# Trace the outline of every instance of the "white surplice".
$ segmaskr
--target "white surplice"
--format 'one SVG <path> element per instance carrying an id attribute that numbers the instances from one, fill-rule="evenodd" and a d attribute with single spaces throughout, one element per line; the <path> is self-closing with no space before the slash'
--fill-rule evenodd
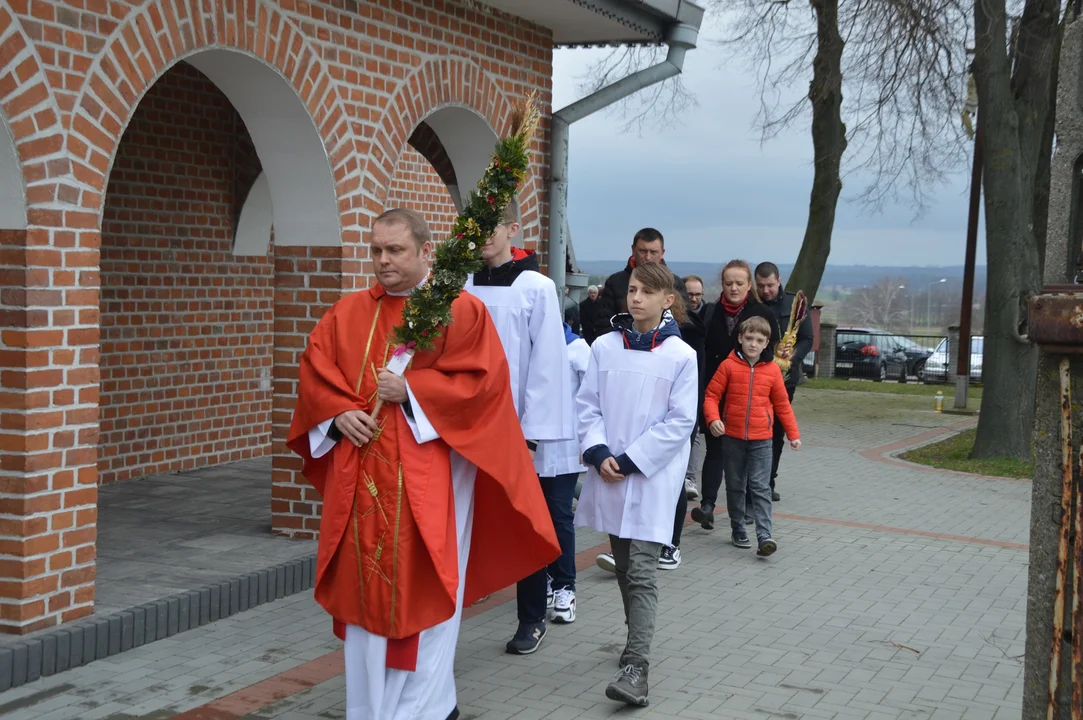
<path id="1" fill-rule="evenodd" d="M 525 439 L 537 441 L 573 439 L 573 411 L 567 369 L 568 363 L 562 316 L 555 286 L 552 280 L 533 270 L 526 270 L 519 274 L 510 286 L 488 285 L 475 285 L 473 274 L 467 279 L 464 289 L 479 298 L 487 307 L 504 349 L 510 370 L 513 399 Z"/>
<path id="2" fill-rule="evenodd" d="M 582 462 L 578 438 L 575 432 L 578 424 L 573 415 L 573 439 L 558 441 L 543 441 L 538 443 L 534 459 L 535 469 L 540 477 L 555 477 L 560 475 L 583 473 L 586 469 Z M 582 338 L 578 338 L 571 343 L 567 344 L 568 364 L 569 390 L 573 405 L 588 366 L 591 352 L 590 347 Z"/>
<path id="3" fill-rule="evenodd" d="M 698 391 L 698 366 L 696 352 L 679 338 L 670 337 L 652 351 L 626 349 L 621 332 L 613 332 L 600 336 L 591 347 L 591 359 L 577 398 L 580 452 L 605 444 L 615 456 L 627 454 L 641 472 L 629 474 L 623 482 L 605 483 L 593 467 L 588 468 L 575 516 L 575 524 L 624 538 L 668 544 L 672 540 L 674 508 L 681 490 L 690 451 L 690 436 L 697 417 Z"/>

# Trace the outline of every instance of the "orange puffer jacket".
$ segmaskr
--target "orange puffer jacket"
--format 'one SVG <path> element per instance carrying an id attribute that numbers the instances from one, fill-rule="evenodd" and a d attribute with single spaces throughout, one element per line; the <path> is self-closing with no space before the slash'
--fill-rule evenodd
<path id="1" fill-rule="evenodd" d="M 768 440 L 772 438 L 775 415 L 780 419 L 788 439 L 792 441 L 800 437 L 798 426 L 790 404 L 780 368 L 771 360 L 761 361 L 751 367 L 738 350 L 734 350 L 718 368 L 706 390 L 704 406 L 704 417 L 708 426 L 713 422 L 721 419 L 725 426 L 725 435 L 742 440 Z M 724 397 L 725 401 L 720 414 L 720 406 Z"/>

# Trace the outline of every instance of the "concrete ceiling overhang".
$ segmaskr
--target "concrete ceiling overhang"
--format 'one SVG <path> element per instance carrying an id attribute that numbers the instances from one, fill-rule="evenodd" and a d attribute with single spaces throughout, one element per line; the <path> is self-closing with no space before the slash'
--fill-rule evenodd
<path id="1" fill-rule="evenodd" d="M 667 29 L 676 23 L 700 29 L 705 10 L 688 0 L 482 0 L 482 4 L 548 28 L 553 32 L 554 45 L 558 47 L 633 45 L 659 44 L 665 41 Z"/>

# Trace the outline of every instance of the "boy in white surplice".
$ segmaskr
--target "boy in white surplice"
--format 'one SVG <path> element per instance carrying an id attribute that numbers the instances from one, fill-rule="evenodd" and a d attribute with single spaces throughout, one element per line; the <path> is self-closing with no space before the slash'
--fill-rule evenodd
<path id="1" fill-rule="evenodd" d="M 512 202 L 492 236 L 483 247 L 481 255 L 487 267 L 468 278 L 464 289 L 479 298 L 487 307 L 506 354 L 511 376 L 512 396 L 528 446 L 535 450 L 538 442 L 568 440 L 574 437 L 574 412 L 568 370 L 568 354 L 559 299 L 554 282 L 540 273 L 537 257 L 533 252 L 514 247 L 510 244 L 520 230 L 517 205 Z M 547 568 L 542 569 L 517 583 L 518 625 L 516 633 L 506 646 L 508 654 L 529 654 L 536 651 L 546 633 L 547 599 Z M 569 512 L 572 493 L 561 493 L 567 499 Z"/>
<path id="2" fill-rule="evenodd" d="M 675 290 L 672 272 L 661 264 L 644 264 L 632 270 L 627 299 L 630 314 L 617 315 L 612 321 L 617 331 L 598 337 L 591 349 L 591 359 L 577 399 L 580 445 L 588 470 L 575 517 L 576 523 L 609 534 L 628 627 L 627 645 L 620 657 L 620 671 L 605 691 L 608 698 L 643 707 L 648 704 L 647 673 L 657 605 L 656 579 L 660 551 L 671 539 L 676 502 L 682 487 L 690 450 L 690 434 L 697 419 L 698 365 L 696 352 L 682 340 L 678 326 L 685 318 L 684 302 Z"/>

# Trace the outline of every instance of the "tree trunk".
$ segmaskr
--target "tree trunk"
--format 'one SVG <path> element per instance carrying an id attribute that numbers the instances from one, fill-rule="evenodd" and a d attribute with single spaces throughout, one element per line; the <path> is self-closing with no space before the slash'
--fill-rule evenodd
<path id="1" fill-rule="evenodd" d="M 842 156 L 847 146 L 845 126 L 841 119 L 843 42 L 838 28 L 838 0 L 811 0 L 817 16 L 817 52 L 813 62 L 813 77 L 808 95 L 812 105 L 812 135 L 814 150 L 814 175 L 806 230 L 799 256 L 785 288 L 790 292 L 803 290 L 811 302 L 815 297 L 828 260 L 837 204 L 842 187 L 840 172 Z"/>
<path id="2" fill-rule="evenodd" d="M 1039 266 L 1039 276 L 1044 278 L 1046 240 L 1048 228 L 1048 217 L 1051 179 L 1051 163 L 1055 133 L 1056 111 L 1056 92 L 1059 75 L 1059 64 L 1064 32 L 1069 15 L 1066 11 L 1055 34 L 1050 80 L 1049 107 L 1039 147 L 1038 165 L 1035 180 L 1034 218 L 1033 223 Z"/>
<path id="3" fill-rule="evenodd" d="M 985 385 L 973 456 L 1031 459 L 1038 349 L 1025 340 L 1028 298 L 1040 291 L 1039 263 L 1034 229 L 1035 187 L 1047 114 L 1050 108 L 1053 39 L 1059 13 L 1058 0 L 1027 0 L 1019 26 L 1014 76 L 1006 47 L 1007 34 L 1005 0 L 975 0 L 975 72 L 983 130 L 983 163 L 987 258 L 987 281 L 982 378 Z"/>

